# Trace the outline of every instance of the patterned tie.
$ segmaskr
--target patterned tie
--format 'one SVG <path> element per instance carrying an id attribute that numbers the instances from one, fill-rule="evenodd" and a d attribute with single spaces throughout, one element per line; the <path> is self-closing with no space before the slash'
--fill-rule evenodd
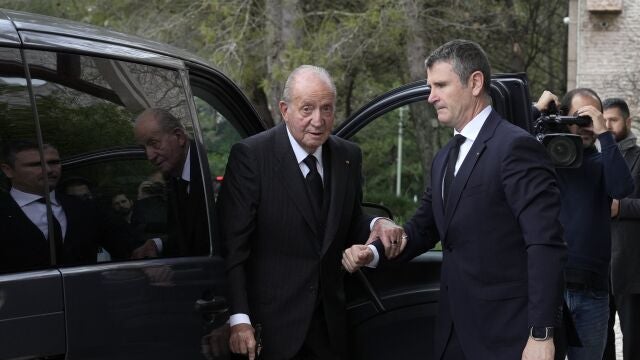
<path id="1" fill-rule="evenodd" d="M 319 210 L 322 208 L 323 196 L 323 186 L 322 179 L 317 169 L 316 161 L 316 157 L 312 155 L 308 155 L 303 161 L 307 166 L 310 170 L 305 179 L 306 184 L 317 209 Z"/>
<path id="2" fill-rule="evenodd" d="M 57 218 L 52 213 L 51 219 L 52 217 L 53 229 L 53 235 L 49 231 L 48 241 L 51 241 L 52 237 L 55 243 L 56 255 L 56 263 L 59 264 L 63 263 L 64 259 L 63 258 L 64 251 L 63 250 L 63 238 L 61 226 Z M 43 204 L 46 204 L 46 198 L 41 198 L 36 201 Z"/>
<path id="3" fill-rule="evenodd" d="M 459 152 L 460 146 L 466 139 L 462 134 L 456 134 L 453 139 L 454 143 L 449 152 L 447 166 L 444 179 L 443 198 L 443 202 L 445 206 L 446 206 L 452 182 L 455 176 L 455 167 L 457 160 Z"/>

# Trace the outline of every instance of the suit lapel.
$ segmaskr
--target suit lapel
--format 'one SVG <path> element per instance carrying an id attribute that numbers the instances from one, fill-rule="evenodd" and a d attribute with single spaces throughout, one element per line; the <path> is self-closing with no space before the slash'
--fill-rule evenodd
<path id="1" fill-rule="evenodd" d="M 312 207 L 309 201 L 306 188 L 300 167 L 294 154 L 290 144 L 285 125 L 283 122 L 276 131 L 274 152 L 276 157 L 276 172 L 279 176 L 282 184 L 284 184 L 284 191 L 297 208 L 314 233 L 317 234 L 317 221 Z"/>
<path id="2" fill-rule="evenodd" d="M 326 252 L 335 236 L 343 212 L 342 210 L 344 203 L 346 188 L 345 184 L 348 184 L 348 176 L 350 172 L 351 161 L 347 156 L 347 151 L 340 146 L 341 145 L 330 136 L 325 145 L 324 151 L 328 151 L 329 155 L 329 172 L 325 172 L 325 175 L 329 174 L 330 178 L 329 180 L 326 175 L 324 181 L 329 184 L 330 194 L 329 206 L 322 248 L 322 255 Z"/>
<path id="3" fill-rule="evenodd" d="M 3 199 L 0 200 L 0 216 L 6 219 L 8 226 L 14 229 L 19 229 L 24 233 L 20 234 L 21 238 L 30 239 L 37 239 L 45 242 L 47 241 L 40 229 L 28 218 L 9 193 L 2 194 Z"/>
<path id="4" fill-rule="evenodd" d="M 452 183 L 451 193 L 449 195 L 449 199 L 445 211 L 445 222 L 444 231 L 445 235 L 461 196 L 463 190 L 478 161 L 482 155 L 486 147 L 486 142 L 491 139 L 500 120 L 495 112 L 496 111 L 492 111 L 482 127 L 478 135 L 460 167 Z"/>

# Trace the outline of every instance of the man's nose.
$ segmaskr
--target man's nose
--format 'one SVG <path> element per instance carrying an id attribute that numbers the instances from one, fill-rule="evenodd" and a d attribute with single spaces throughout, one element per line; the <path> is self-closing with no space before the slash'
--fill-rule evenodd
<path id="1" fill-rule="evenodd" d="M 149 160 L 153 160 L 157 155 L 156 151 L 152 148 L 147 146 L 146 148 L 145 146 L 145 152 L 148 159 Z"/>
<path id="2" fill-rule="evenodd" d="M 434 89 L 432 89 L 427 100 L 429 102 L 427 103 L 433 104 L 436 100 L 437 102 L 437 96 L 433 90 Z"/>
<path id="3" fill-rule="evenodd" d="M 321 110 L 318 108 L 313 111 L 311 115 L 311 119 L 310 123 L 315 127 L 319 127 L 323 125 L 324 121 Z"/>

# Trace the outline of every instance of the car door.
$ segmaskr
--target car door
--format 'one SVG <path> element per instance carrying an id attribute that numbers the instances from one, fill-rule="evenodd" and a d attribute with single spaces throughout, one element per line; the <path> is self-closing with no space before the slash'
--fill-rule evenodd
<path id="1" fill-rule="evenodd" d="M 390 91 L 376 98 L 356 112 L 336 129 L 335 134 L 357 143 L 363 151 L 363 175 L 364 211 L 374 216 L 393 217 L 397 223 L 402 224 L 410 218 L 417 206 L 424 190 L 423 168 L 416 132 L 444 131 L 447 135 L 451 133 L 451 129 L 438 129 L 434 110 L 426 101 L 431 90 L 425 81 L 419 81 Z M 434 249 L 415 258 L 411 262 L 378 269 L 364 269 L 347 277 L 346 288 L 352 350 L 355 359 L 400 359 L 423 358 L 432 354 L 439 295 L 440 268 L 442 253 L 438 244 Z M 493 76 L 491 87 L 493 107 L 508 120 L 530 131 L 531 119 L 527 80 L 525 74 L 507 74 Z M 428 121 L 423 121 L 417 126 L 412 114 L 427 114 Z"/>
<path id="2" fill-rule="evenodd" d="M 35 266 L 29 265 L 24 260 L 32 255 L 7 235 L 17 231 L 17 223 L 26 219 L 19 216 L 18 207 L 9 206 L 4 201 L 0 210 L 0 251 L 3 259 L 0 263 L 0 340 L 0 358 L 5 359 L 19 358 L 28 359 L 45 356 L 55 359 L 55 355 L 64 353 L 65 341 L 62 282 L 60 273 L 53 264 L 52 259 L 46 256 L 46 260 Z M 23 59 L 19 49 L 20 41 L 17 33 L 7 18 L 0 13 L 0 81 L 0 133 L 4 144 L 11 133 L 30 140 L 36 138 L 36 124 L 33 117 Z M 0 192 L 3 196 L 3 200 L 8 199 L 9 182 L 3 170 L 0 174 Z M 3 260 L 13 256 L 12 267 Z M 45 250 L 48 245 L 43 237 L 41 243 Z"/>
<path id="3" fill-rule="evenodd" d="M 0 275 L 0 311 L 2 343 L 0 357 L 26 359 L 39 357 L 77 359 L 199 359 L 211 352 L 209 338 L 224 331 L 226 319 L 226 277 L 213 222 L 216 182 L 214 175 L 220 174 L 232 142 L 265 129 L 255 111 L 236 86 L 220 73 L 202 63 L 183 59 L 184 53 L 143 40 L 63 21 L 53 22 L 28 14 L 8 12 L 22 40 L 10 55 L 19 59 L 21 45 L 27 72 L 21 67 L 22 83 L 31 85 L 31 97 L 24 88 L 21 104 L 30 115 L 33 106 L 33 134 L 40 136 L 42 143 L 51 144 L 59 150 L 62 161 L 62 173 L 55 192 L 64 192 L 72 188 L 84 188 L 83 200 L 99 211 L 110 224 L 105 230 L 122 236 L 121 241 L 131 241 L 133 248 L 152 238 L 166 236 L 166 210 L 165 184 L 133 137 L 133 123 L 136 115 L 149 106 L 166 109 L 181 120 L 195 145 L 196 161 L 191 167 L 200 165 L 208 231 L 207 243 L 208 253 L 140 259 L 117 258 L 101 247 L 90 261 L 71 265 L 51 263 L 50 268 L 35 272 Z M 132 226 L 112 212 L 111 201 L 116 194 L 125 194 L 135 204 L 154 198 L 151 208 L 156 219 Z M 9 114 L 8 129 L 15 128 L 15 115 Z M 5 347 L 5 339 L 16 339 L 9 346 Z M 86 238 L 87 243 L 97 240 Z"/>

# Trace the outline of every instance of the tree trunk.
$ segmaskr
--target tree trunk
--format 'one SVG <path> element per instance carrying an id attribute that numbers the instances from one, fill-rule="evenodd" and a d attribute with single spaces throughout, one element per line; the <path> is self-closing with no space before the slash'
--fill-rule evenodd
<path id="1" fill-rule="evenodd" d="M 266 40 L 265 44 L 267 57 L 266 61 L 267 65 L 267 73 L 265 91 L 268 104 L 274 123 L 279 123 L 281 119 L 278 103 L 280 102 L 285 80 L 292 68 L 288 64 L 284 55 L 288 47 L 297 47 L 300 45 L 302 36 L 300 26 L 301 16 L 299 0 L 266 0 L 265 5 L 266 19 Z"/>
<path id="2" fill-rule="evenodd" d="M 402 0 L 402 7 L 406 17 L 407 34 L 406 49 L 405 49 L 408 65 L 410 81 L 417 81 L 425 78 L 425 74 L 424 61 L 426 57 L 426 42 L 423 35 L 426 25 L 420 16 L 420 12 L 422 0 Z M 433 121 L 433 115 L 424 111 L 424 107 L 417 104 L 411 104 L 409 113 L 418 148 L 421 154 L 421 161 L 424 175 L 423 180 L 425 187 L 429 184 L 431 163 L 435 152 L 434 143 L 439 143 L 437 127 L 437 121 Z"/>

